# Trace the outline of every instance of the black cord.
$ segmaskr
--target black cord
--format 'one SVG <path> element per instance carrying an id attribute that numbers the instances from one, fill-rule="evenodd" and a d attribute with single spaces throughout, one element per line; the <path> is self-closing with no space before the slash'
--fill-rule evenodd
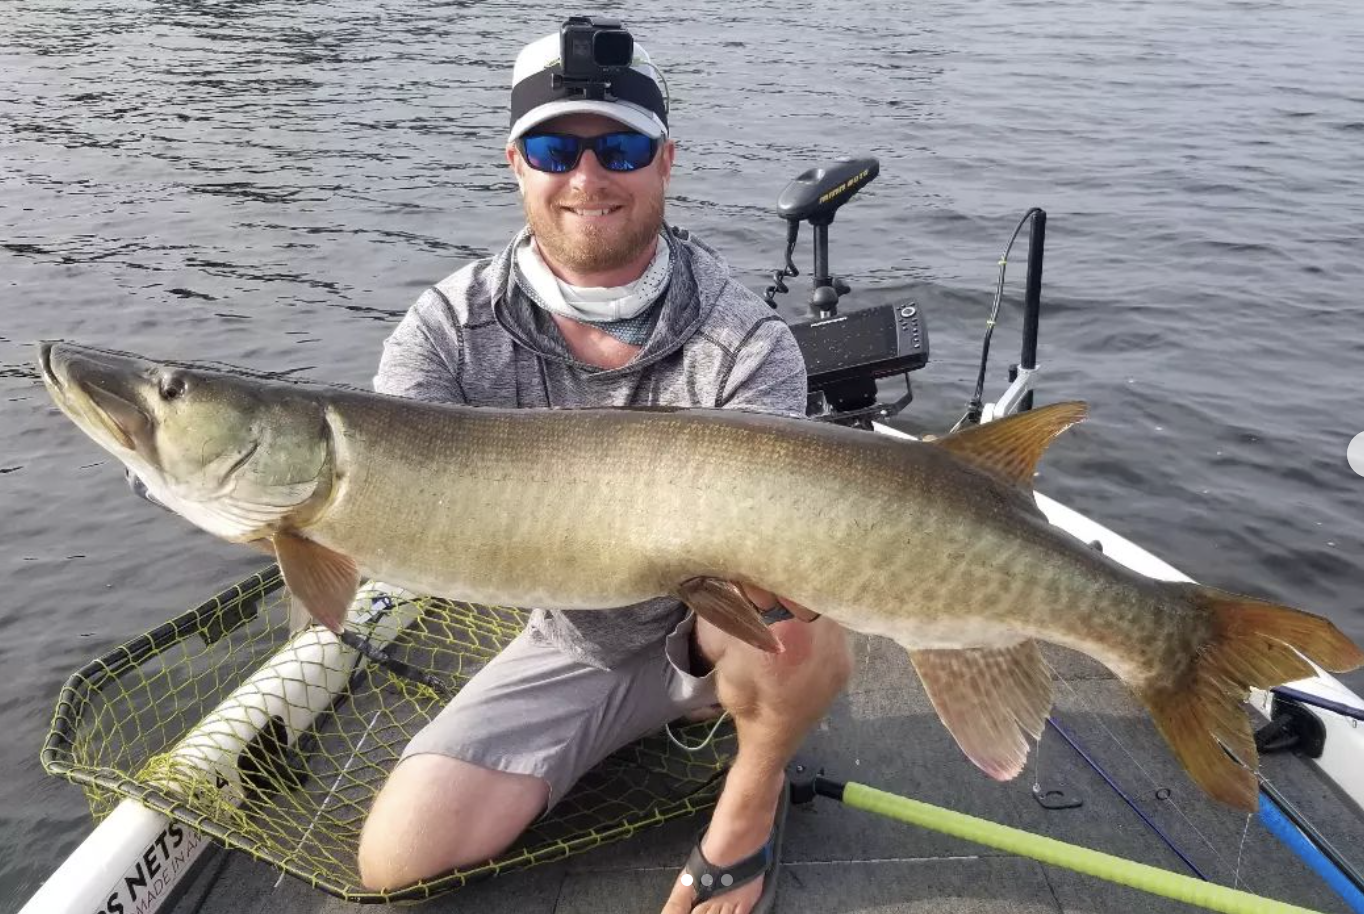
<path id="1" fill-rule="evenodd" d="M 451 697 L 452 692 L 446 683 L 432 673 L 398 659 L 360 635 L 348 629 L 339 636 L 341 641 L 374 663 L 402 678 L 427 686 L 443 698 Z"/>
<path id="2" fill-rule="evenodd" d="M 1003 294 L 1008 256 L 1022 229 L 1041 209 L 1034 207 L 1025 213 L 1018 224 L 998 261 L 999 270 L 995 292 L 983 342 L 981 361 L 974 394 L 968 405 L 966 414 L 954 425 L 951 431 L 958 431 L 963 425 L 979 423 L 983 412 L 983 397 L 992 333 L 997 322 Z"/>
<path id="3" fill-rule="evenodd" d="M 797 220 L 788 220 L 787 237 L 787 246 L 785 254 L 785 265 L 772 274 L 773 284 L 768 286 L 764 293 L 764 301 L 775 310 L 778 306 L 775 300 L 775 294 L 790 292 L 784 279 L 799 276 L 799 271 L 794 263 L 793 257 L 801 222 Z"/>

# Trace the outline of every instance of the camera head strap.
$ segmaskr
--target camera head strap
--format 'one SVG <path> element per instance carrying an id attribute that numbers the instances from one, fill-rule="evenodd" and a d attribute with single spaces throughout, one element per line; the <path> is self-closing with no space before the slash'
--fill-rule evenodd
<path id="1" fill-rule="evenodd" d="M 626 102 L 652 113 L 667 128 L 667 108 L 663 94 L 654 78 L 631 68 L 626 69 L 601 81 L 570 81 L 564 79 L 560 67 L 556 66 L 532 75 L 516 84 L 512 91 L 510 122 L 513 126 L 523 116 L 539 106 L 559 101 L 582 99 L 611 102 Z"/>
<path id="2" fill-rule="evenodd" d="M 650 60 L 647 51 L 635 44 L 632 37 L 618 21 L 587 17 L 572 17 L 563 24 L 559 34 L 542 38 L 523 49 L 518 58 L 511 95 L 509 140 L 513 141 L 543 121 L 568 113 L 596 113 L 608 116 L 656 140 L 667 133 L 667 100 L 661 74 Z"/>

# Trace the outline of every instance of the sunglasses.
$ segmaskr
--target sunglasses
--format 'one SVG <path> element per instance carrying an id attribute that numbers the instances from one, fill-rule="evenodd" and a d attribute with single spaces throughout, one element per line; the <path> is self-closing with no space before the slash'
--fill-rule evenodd
<path id="1" fill-rule="evenodd" d="M 568 134 L 546 133 L 528 134 L 518 139 L 518 146 L 527 163 L 539 172 L 566 173 L 576 168 L 585 148 L 591 148 L 603 168 L 613 172 L 630 172 L 644 167 L 652 163 L 658 147 L 657 141 L 635 131 L 620 131 L 587 138 Z"/>

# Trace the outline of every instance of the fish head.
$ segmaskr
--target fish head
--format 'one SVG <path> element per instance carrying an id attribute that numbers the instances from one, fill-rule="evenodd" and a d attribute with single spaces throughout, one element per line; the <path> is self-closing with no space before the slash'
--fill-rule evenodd
<path id="1" fill-rule="evenodd" d="M 256 541 L 303 520 L 325 502 L 332 485 L 331 443 L 325 402 L 306 387 L 251 376 L 153 361 L 141 357 L 62 342 L 40 344 L 39 367 L 42 380 L 56 404 L 79 428 L 138 475 L 155 499 L 209 532 L 234 542 Z"/>

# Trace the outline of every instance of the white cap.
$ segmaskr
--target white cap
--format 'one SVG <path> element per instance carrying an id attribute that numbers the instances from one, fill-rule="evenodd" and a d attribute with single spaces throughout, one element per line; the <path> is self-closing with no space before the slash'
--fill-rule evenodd
<path id="1" fill-rule="evenodd" d="M 568 90 L 552 89 L 551 75 L 560 71 L 561 44 L 560 34 L 556 32 L 530 43 L 517 56 L 513 74 L 510 143 L 543 122 L 562 115 L 577 113 L 591 113 L 606 116 L 655 140 L 667 134 L 667 101 L 666 86 L 643 46 L 635 42 L 633 60 L 625 81 L 611 85 L 611 98 L 599 100 L 568 96 Z"/>

